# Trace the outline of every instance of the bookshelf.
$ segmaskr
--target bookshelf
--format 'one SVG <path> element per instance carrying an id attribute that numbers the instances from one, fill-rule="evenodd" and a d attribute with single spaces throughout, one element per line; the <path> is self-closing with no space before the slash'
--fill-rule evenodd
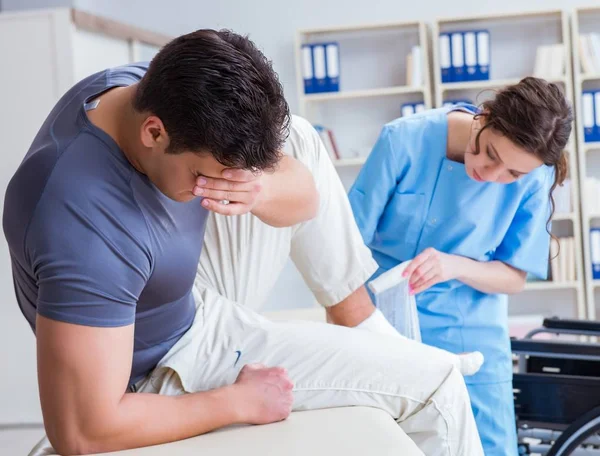
<path id="1" fill-rule="evenodd" d="M 494 89 L 498 89 L 506 86 L 515 84 L 519 82 L 521 78 L 512 78 L 508 79 L 497 79 L 481 81 L 473 81 L 450 83 L 441 83 L 441 92 L 444 94 L 459 90 L 466 91 Z M 565 78 L 546 78 L 548 81 L 564 85 L 566 81 Z"/>
<path id="2" fill-rule="evenodd" d="M 560 10 L 549 10 L 523 13 L 447 18 L 439 19 L 432 24 L 433 97 L 436 108 L 442 106 L 446 100 L 470 100 L 477 105 L 493 97 L 497 89 L 517 83 L 524 77 L 535 75 L 561 86 L 569 100 L 573 103 L 573 77 L 570 67 L 572 49 L 568 13 Z M 552 230 L 557 237 L 573 237 L 571 249 L 575 258 L 575 280 L 528 281 L 524 292 L 509 297 L 509 314 L 513 316 L 532 314 L 548 316 L 557 315 L 573 318 L 586 318 L 586 288 L 584 280 L 584 265 L 581 252 L 582 238 L 580 201 L 579 197 L 580 187 L 579 179 L 580 173 L 577 158 L 578 143 L 574 134 L 566 147 L 569 158 L 569 178 L 571 182 L 571 210 L 554 214 Z M 439 40 L 440 33 L 464 32 L 487 30 L 490 36 L 489 49 L 489 79 L 485 80 L 457 82 L 442 82 L 441 60 Z M 536 72 L 536 61 L 540 47 L 563 44 L 564 71 L 547 75 Z"/>
<path id="3" fill-rule="evenodd" d="M 321 125 L 333 132 L 340 158 L 332 159 L 345 186 L 351 185 L 375 142 L 384 124 L 401 116 L 401 106 L 406 103 L 422 103 L 426 109 L 433 107 L 429 67 L 430 63 L 427 30 L 424 22 L 391 22 L 387 23 L 345 26 L 299 30 L 296 34 L 296 64 L 299 113 L 314 125 Z M 305 94 L 303 75 L 302 45 L 336 41 L 339 45 L 339 91 Z M 419 46 L 421 51 L 420 67 L 421 81 L 408 81 L 408 69 L 407 58 L 414 46 Z"/>
<path id="4" fill-rule="evenodd" d="M 580 36 L 596 32 L 600 26 L 600 7 L 595 8 L 583 8 L 574 10 L 572 16 L 573 68 L 577 139 L 580 181 L 581 203 L 581 218 L 583 257 L 585 276 L 585 286 L 587 306 L 587 318 L 594 320 L 600 311 L 600 280 L 593 280 L 590 235 L 590 227 L 600 227 L 600 210 L 592 206 L 599 195 L 590 195 L 586 189 L 589 177 L 600 179 L 600 142 L 585 142 L 583 119 L 582 92 L 586 90 L 600 90 L 600 69 L 589 71 L 589 59 L 585 62 L 586 56 L 581 55 L 584 51 L 580 42 Z M 588 71 L 583 70 L 587 67 Z"/>
<path id="5" fill-rule="evenodd" d="M 299 113 L 315 124 L 324 124 L 335 131 L 342 157 L 333 161 L 346 187 L 351 185 L 385 123 L 400 116 L 400 106 L 406 102 L 422 102 L 426 109 L 442 106 L 444 100 L 469 99 L 478 105 L 494 95 L 495 90 L 518 82 L 524 77 L 534 74 L 560 86 L 575 108 L 576 128 L 566 148 L 569 159 L 569 169 L 571 208 L 558 211 L 553 217 L 552 232 L 560 238 L 572 238 L 576 278 L 528 282 L 524 292 L 510 297 L 509 313 L 516 318 L 538 315 L 593 319 L 600 310 L 600 280 L 592 280 L 589 235 L 590 226 L 600 227 L 600 203 L 595 210 L 587 210 L 584 195 L 584 177 L 592 175 L 600 179 L 600 141 L 585 144 L 582 134 L 580 96 L 582 89 L 600 89 L 600 63 L 595 71 L 580 71 L 578 34 L 596 31 L 600 26 L 600 7 L 575 10 L 573 14 L 560 10 L 554 10 L 438 19 L 431 24 L 431 35 L 427 34 L 426 24 L 420 22 L 375 24 L 299 30 L 296 35 L 296 49 Z M 469 30 L 488 30 L 490 34 L 490 78 L 486 80 L 442 83 L 438 34 Z M 305 95 L 302 76 L 300 45 L 313 42 L 336 40 L 340 46 L 340 92 Z M 551 73 L 540 72 L 536 65 L 540 47 L 562 44 L 565 64 L 562 74 L 551 67 Z M 423 57 L 423 84 L 414 86 L 406 82 L 406 63 L 404 59 L 413 45 L 421 46 Z M 375 73 L 368 68 L 378 68 Z"/>
<path id="6" fill-rule="evenodd" d="M 534 291 L 557 290 L 576 290 L 578 287 L 578 283 L 575 281 L 553 282 L 551 281 L 540 281 L 538 282 L 531 282 L 527 283 L 525 287 L 525 291 Z"/>
<path id="7" fill-rule="evenodd" d="M 423 94 L 425 89 L 421 86 L 417 87 L 407 86 L 399 86 L 397 87 L 391 87 L 372 89 L 354 90 L 350 90 L 343 92 L 321 93 L 304 95 L 304 101 L 307 103 L 322 101 L 346 100 L 360 98 L 370 98 L 381 97 L 405 94 Z"/>
<path id="8" fill-rule="evenodd" d="M 493 90 L 516 83 L 522 78 L 533 74 L 538 47 L 550 44 L 564 44 L 566 67 L 570 61 L 570 42 L 568 18 L 567 13 L 559 10 L 529 12 L 522 14 L 505 14 L 438 19 L 432 26 L 432 45 L 435 107 L 442 106 L 445 99 L 465 98 L 470 99 L 477 104 L 493 96 Z M 470 30 L 488 30 L 490 34 L 490 71 L 489 80 L 442 83 L 440 68 L 440 51 L 438 43 L 439 34 Z M 570 93 L 571 81 L 571 72 L 567 71 L 562 77 L 539 75 L 538 76 L 561 85 Z M 507 61 L 511 61 L 510 65 L 502 64 Z M 520 50 L 517 54 L 514 49 Z"/>

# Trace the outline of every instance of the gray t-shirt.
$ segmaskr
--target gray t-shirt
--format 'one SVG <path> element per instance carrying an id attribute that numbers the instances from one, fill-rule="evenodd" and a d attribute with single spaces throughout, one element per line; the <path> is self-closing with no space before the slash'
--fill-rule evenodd
<path id="1" fill-rule="evenodd" d="M 192 287 L 202 246 L 207 214 L 199 199 L 182 204 L 169 199 L 131 165 L 113 139 L 88 121 L 84 106 L 95 97 L 113 87 L 130 85 L 139 81 L 147 70 L 147 64 L 137 64 L 107 70 L 93 75 L 78 83 L 61 98 L 44 123 L 7 189 L 2 225 L 9 245 L 17 302 L 35 333 L 36 312 L 50 319 L 87 326 L 114 327 L 135 324 L 134 354 L 130 381 L 134 382 L 146 375 L 189 328 L 195 315 Z"/>

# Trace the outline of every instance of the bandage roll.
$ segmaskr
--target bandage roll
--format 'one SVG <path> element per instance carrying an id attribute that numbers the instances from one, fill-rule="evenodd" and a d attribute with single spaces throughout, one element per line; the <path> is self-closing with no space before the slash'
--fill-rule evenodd
<path id="1" fill-rule="evenodd" d="M 372 291 L 375 305 L 381 312 L 386 319 L 401 335 L 414 340 L 421 341 L 421 338 L 415 297 L 410 292 L 408 278 L 403 277 L 402 275 L 410 261 L 406 261 L 382 274 L 368 284 L 369 289 Z"/>
<path id="2" fill-rule="evenodd" d="M 375 294 L 379 294 L 386 290 L 400 284 L 408 279 L 402 276 L 402 274 L 410 262 L 411 261 L 406 261 L 387 271 L 369 283 L 368 285 L 371 291 Z"/>

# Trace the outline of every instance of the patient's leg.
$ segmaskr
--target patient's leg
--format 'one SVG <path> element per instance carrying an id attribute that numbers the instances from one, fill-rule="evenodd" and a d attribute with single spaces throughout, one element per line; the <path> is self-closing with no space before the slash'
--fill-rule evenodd
<path id="1" fill-rule="evenodd" d="M 402 339 L 407 340 L 407 338 L 399 333 L 387 320 L 378 309 L 372 315 L 355 328 L 361 329 Z M 467 376 L 473 375 L 479 371 L 484 361 L 483 353 L 477 352 L 458 354 L 451 354 L 450 360 L 456 368 L 460 371 L 462 375 Z"/>
<path id="2" fill-rule="evenodd" d="M 352 253 L 338 251 L 341 241 L 332 244 L 327 242 L 332 233 L 319 233 L 319 229 L 336 230 L 331 220 L 339 215 L 351 214 L 350 207 L 344 190 L 318 135 L 307 120 L 293 115 L 289 136 L 285 144 L 284 151 L 304 164 L 312 174 L 320 195 L 320 206 L 318 215 L 308 225 L 302 224 L 286 228 L 275 228 L 264 223 L 252 214 L 228 217 L 210 213 L 207 222 L 203 248 L 198 267 L 195 283 L 199 289 L 210 288 L 229 299 L 258 311 L 262 309 L 277 280 L 290 258 L 293 237 L 300 238 L 305 231 L 307 235 L 318 234 L 313 239 L 305 261 L 296 263 L 308 284 L 323 305 L 330 305 L 338 302 L 357 288 L 376 270 L 376 266 L 362 240 L 355 225 L 353 229 L 361 246 L 361 255 L 367 254 L 368 259 L 357 262 Z M 331 294 L 322 290 L 321 286 L 312 280 L 311 269 L 317 274 L 329 266 L 327 256 L 335 256 L 335 260 L 342 254 L 346 259 L 329 274 L 329 284 L 323 284 L 325 288 L 334 287 Z M 330 203 L 329 196 L 331 192 L 344 199 L 345 207 L 341 214 L 335 207 L 337 200 Z M 348 277 L 347 271 L 361 271 L 358 275 L 353 272 L 353 277 Z M 346 238 L 345 231 L 338 233 L 342 238 Z M 340 218 L 338 224 L 345 223 L 345 218 Z M 365 270 L 365 260 L 368 264 Z"/>
<path id="3" fill-rule="evenodd" d="M 249 310 L 215 295 L 207 295 L 192 328 L 174 348 L 152 377 L 141 386 L 141 391 L 174 394 L 208 390 L 233 383 L 243 365 L 255 363 L 286 368 L 294 384 L 294 411 L 357 405 L 379 408 L 390 414 L 426 455 L 456 455 L 475 456 L 483 454 L 464 381 L 455 367 L 448 353 L 416 342 L 322 323 L 304 322 L 274 323 Z"/>
<path id="4" fill-rule="evenodd" d="M 353 215 L 346 191 L 317 132 L 303 119 L 295 118 L 297 134 L 290 137 L 289 144 L 295 157 L 304 163 L 312 172 L 320 199 L 319 210 L 316 217 L 295 227 L 291 241 L 290 255 L 294 263 L 319 303 L 328 309 L 340 303 L 357 290 L 377 271 L 378 267 L 368 247 L 365 245 Z M 372 312 L 372 305 L 368 299 L 361 304 L 362 310 L 356 307 L 350 308 L 346 305 L 347 316 L 357 311 L 358 323 Z"/>

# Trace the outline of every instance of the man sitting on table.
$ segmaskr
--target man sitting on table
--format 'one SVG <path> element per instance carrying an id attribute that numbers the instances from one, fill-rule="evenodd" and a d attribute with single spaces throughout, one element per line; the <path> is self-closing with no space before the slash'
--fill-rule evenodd
<path id="1" fill-rule="evenodd" d="M 311 174 L 301 163 L 280 153 L 289 120 L 288 108 L 272 66 L 248 39 L 232 33 L 202 30 L 179 37 L 166 45 L 150 63 L 105 70 L 82 80 L 64 95 L 47 118 L 7 189 L 3 222 L 11 253 L 16 295 L 23 313 L 36 334 L 41 405 L 48 439 L 60 454 L 85 454 L 134 448 L 186 438 L 234 423 L 266 423 L 284 419 L 291 410 L 342 405 L 374 405 L 389 411 L 427 454 L 482 454 L 464 382 L 451 361 L 441 353 L 418 344 L 399 346 L 385 338 L 340 327 L 317 325 L 311 334 L 293 325 L 268 326 L 256 315 L 205 297 L 199 312 L 192 292 L 208 209 L 232 215 L 250 211 L 259 219 L 275 226 L 292 226 L 314 217 L 319 200 Z M 284 355 L 272 342 L 287 338 L 290 351 Z M 53 451 L 44 441 L 33 454 Z M 229 199 L 207 192 L 234 191 Z"/>

